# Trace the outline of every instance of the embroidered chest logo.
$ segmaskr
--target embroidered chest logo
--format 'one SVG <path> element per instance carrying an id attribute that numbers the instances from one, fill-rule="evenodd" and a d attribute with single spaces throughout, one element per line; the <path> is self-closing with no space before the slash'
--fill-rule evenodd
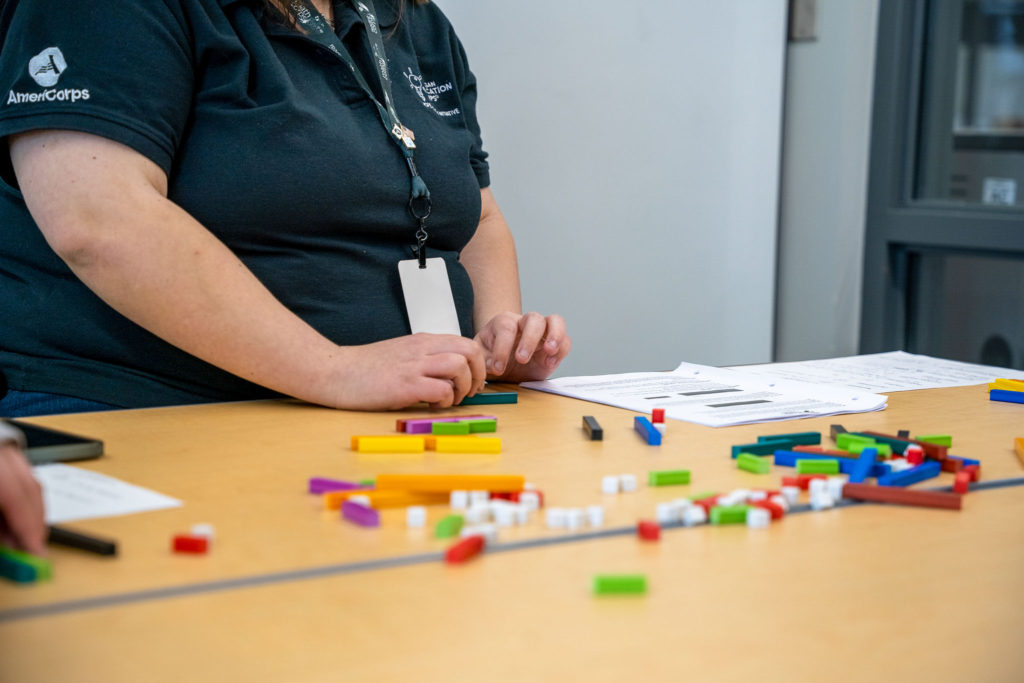
<path id="1" fill-rule="evenodd" d="M 51 87 L 56 85 L 61 75 L 67 69 L 67 63 L 60 49 L 56 47 L 49 47 L 30 59 L 28 68 L 30 76 L 42 87 Z"/>
<path id="2" fill-rule="evenodd" d="M 28 103 L 53 102 L 76 102 L 80 100 L 88 100 L 90 96 L 88 89 L 71 88 L 59 89 L 54 88 L 68 67 L 67 62 L 59 47 L 48 47 L 29 59 L 27 72 L 36 84 L 45 89 L 39 92 L 18 92 L 12 89 L 9 93 L 5 105 L 14 105 Z"/>
<path id="3" fill-rule="evenodd" d="M 453 86 L 451 82 L 440 84 L 434 81 L 425 81 L 422 75 L 413 71 L 412 67 L 408 67 L 403 74 L 412 90 L 418 95 L 422 104 L 439 116 L 444 117 L 458 116 L 462 111 L 457 107 L 450 109 L 440 109 L 438 105 L 442 94 L 453 91 Z"/>

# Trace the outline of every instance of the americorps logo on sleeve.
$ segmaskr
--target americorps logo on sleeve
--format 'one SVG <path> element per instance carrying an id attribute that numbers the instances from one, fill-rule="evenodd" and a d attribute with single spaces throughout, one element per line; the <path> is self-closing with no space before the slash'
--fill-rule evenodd
<path id="1" fill-rule="evenodd" d="M 69 88 L 63 89 L 54 88 L 68 67 L 67 62 L 59 47 L 48 47 L 30 59 L 27 68 L 29 76 L 44 90 L 36 92 L 18 92 L 12 89 L 9 93 L 6 105 L 27 103 L 48 102 L 75 102 L 79 100 L 88 100 L 90 96 L 88 89 Z"/>
<path id="2" fill-rule="evenodd" d="M 41 87 L 51 87 L 56 85 L 61 75 L 67 68 L 66 60 L 58 47 L 49 47 L 29 60 L 29 74 Z"/>

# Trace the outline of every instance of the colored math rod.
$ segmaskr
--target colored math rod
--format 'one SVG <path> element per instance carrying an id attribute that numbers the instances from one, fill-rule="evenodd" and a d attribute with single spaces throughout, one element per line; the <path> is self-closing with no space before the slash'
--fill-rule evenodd
<path id="1" fill-rule="evenodd" d="M 481 392 L 473 396 L 466 396 L 458 405 L 462 406 L 467 405 L 506 404 L 514 404 L 518 402 L 518 394 L 515 392 Z"/>

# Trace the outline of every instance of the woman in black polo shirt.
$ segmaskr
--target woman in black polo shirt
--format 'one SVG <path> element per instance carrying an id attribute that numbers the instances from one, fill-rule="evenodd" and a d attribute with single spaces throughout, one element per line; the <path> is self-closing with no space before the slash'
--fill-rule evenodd
<path id="1" fill-rule="evenodd" d="M 10 144 L 0 172 L 0 363 L 10 391 L 0 402 L 0 415 L 247 399 L 283 394 L 330 406 L 355 409 L 399 408 L 421 401 L 446 407 L 481 389 L 485 377 L 513 382 L 547 377 L 570 350 L 562 318 L 522 313 L 512 237 L 489 189 L 488 167 L 475 114 L 476 86 L 461 44 L 435 4 L 330 0 L 166 0 L 159 2 L 24 0 L 7 2 L 0 15 L 0 133 Z M 412 325 L 445 334 L 410 334 Z"/>

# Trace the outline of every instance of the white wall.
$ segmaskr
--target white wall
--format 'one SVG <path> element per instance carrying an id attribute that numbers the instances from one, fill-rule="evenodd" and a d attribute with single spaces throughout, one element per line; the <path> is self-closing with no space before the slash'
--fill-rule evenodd
<path id="1" fill-rule="evenodd" d="M 775 361 L 800 360 L 850 355 L 858 352 L 868 165 L 876 28 L 879 0 L 818 0 L 818 40 L 791 44 L 787 56 L 783 166 L 780 220 L 778 299 Z"/>
<path id="2" fill-rule="evenodd" d="M 585 0 L 495 2 L 439 0 L 462 39 L 479 82 L 479 114 L 491 159 L 493 189 L 517 237 L 525 307 L 566 315 L 575 347 L 559 375 L 667 369 L 683 360 L 716 365 L 769 361 L 772 348 L 786 0 L 654 0 L 638 3 Z"/>

